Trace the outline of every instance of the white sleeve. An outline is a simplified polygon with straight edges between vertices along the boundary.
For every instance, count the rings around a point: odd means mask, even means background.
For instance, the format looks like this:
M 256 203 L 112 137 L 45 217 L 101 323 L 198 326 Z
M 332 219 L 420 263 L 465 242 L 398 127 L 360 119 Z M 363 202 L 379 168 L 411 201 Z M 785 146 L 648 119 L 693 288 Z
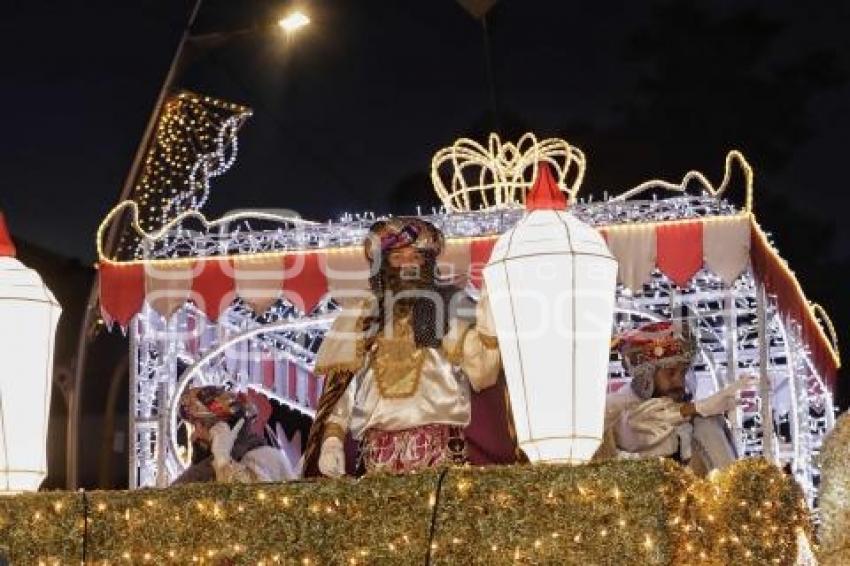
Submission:
M 498 380 L 501 364 L 500 352 L 496 339 L 483 334 L 474 327 L 466 333 L 462 343 L 462 351 L 463 355 L 460 364 L 475 391 L 480 391 L 496 384 Z
M 668 398 L 658 398 L 645 401 L 634 407 L 623 411 L 615 425 L 614 432 L 617 448 L 630 452 L 646 452 L 669 442 L 672 447 L 671 437 L 676 436 L 675 446 L 678 446 L 678 427 L 689 420 L 681 415 L 678 403 Z
M 265 446 L 250 451 L 238 462 L 232 461 L 225 465 L 215 468 L 217 481 L 225 483 L 252 483 L 286 481 L 295 478 L 295 474 L 282 452 L 270 446 Z

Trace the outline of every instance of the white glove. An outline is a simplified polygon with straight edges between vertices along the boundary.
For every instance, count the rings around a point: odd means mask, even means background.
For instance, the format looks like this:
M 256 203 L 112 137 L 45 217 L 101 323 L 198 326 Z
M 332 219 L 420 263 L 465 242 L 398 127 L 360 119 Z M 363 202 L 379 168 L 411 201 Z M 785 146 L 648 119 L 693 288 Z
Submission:
M 329 436 L 322 443 L 318 464 L 319 470 L 323 475 L 334 478 L 343 476 L 345 473 L 345 455 L 342 441 L 338 438 L 334 436 Z
M 628 412 L 628 417 L 629 423 L 644 432 L 649 432 L 653 430 L 658 426 L 677 426 L 687 421 L 681 414 L 679 403 L 667 397 L 659 397 L 644 401 Z
M 244 419 L 240 419 L 232 429 L 224 422 L 219 422 L 210 429 L 210 449 L 212 453 L 214 465 L 220 466 L 225 465 L 231 462 L 231 452 L 236 439 L 240 431 L 244 424 Z
M 743 389 L 750 388 L 756 385 L 758 379 L 750 376 L 742 378 L 720 390 L 720 391 L 704 399 L 694 402 L 695 409 L 698 414 L 704 417 L 722 415 L 734 409 L 737 404 L 737 395 Z
M 496 325 L 493 316 L 488 293 L 486 285 L 482 282 L 482 286 L 480 296 L 476 308 L 476 329 L 481 333 L 489 337 L 497 337 Z
M 618 448 L 631 452 L 639 452 L 645 455 L 668 455 L 674 453 L 678 446 L 678 439 L 675 435 L 678 427 L 687 420 L 680 414 L 679 404 L 669 398 L 663 397 L 646 400 L 632 409 L 623 412 L 614 431 L 615 440 Z

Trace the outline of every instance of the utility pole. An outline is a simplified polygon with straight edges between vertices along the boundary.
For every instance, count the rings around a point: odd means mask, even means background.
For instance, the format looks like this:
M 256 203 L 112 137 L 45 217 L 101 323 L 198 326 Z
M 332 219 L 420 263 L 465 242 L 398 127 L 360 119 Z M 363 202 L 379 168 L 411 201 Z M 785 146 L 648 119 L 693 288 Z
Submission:
M 94 323 L 98 318 L 97 307 L 99 291 L 96 278 L 90 290 L 80 329 L 68 407 L 68 425 L 66 437 L 66 485 L 69 490 L 77 489 L 79 482 L 79 457 L 82 390 L 86 368 L 88 346 L 92 335 Z M 196 0 L 178 44 L 141 140 L 138 146 L 129 171 L 118 197 L 118 202 L 125 200 L 131 195 L 133 187 L 137 180 L 145 154 L 149 146 L 164 105 L 174 85 L 196 20 L 204 0 Z M 114 257 L 124 224 L 120 220 L 111 224 L 104 243 L 104 253 L 109 257 Z

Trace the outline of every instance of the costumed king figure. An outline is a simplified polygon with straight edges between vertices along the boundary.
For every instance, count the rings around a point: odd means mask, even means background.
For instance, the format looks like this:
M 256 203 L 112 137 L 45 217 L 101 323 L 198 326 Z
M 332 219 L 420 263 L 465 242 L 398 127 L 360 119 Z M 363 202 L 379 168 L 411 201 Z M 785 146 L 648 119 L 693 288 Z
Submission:
M 703 475 L 731 464 L 736 458 L 734 447 L 729 439 L 724 415 L 735 408 L 739 391 L 753 385 L 753 378 L 745 377 L 727 386 L 709 397 L 692 402 L 686 387 L 686 377 L 696 354 L 696 340 L 692 337 L 686 337 L 669 321 L 647 324 L 620 336 L 615 342 L 621 354 L 624 366 L 632 379 L 630 385 L 606 398 L 605 438 L 595 458 L 670 457 L 690 466 L 696 473 Z
M 263 432 L 264 423 L 259 422 L 257 408 L 245 393 L 231 391 L 219 386 L 204 386 L 188 389 L 180 398 L 180 415 L 192 428 L 191 440 L 193 448 L 192 463 L 171 485 L 213 481 L 235 483 L 275 482 L 294 479 L 297 475 L 281 450 L 270 445 Z
M 327 377 L 303 461 L 304 476 L 335 476 L 382 472 L 400 474 L 449 464 L 474 463 L 513 463 L 518 455 L 505 393 L 497 339 L 484 290 L 476 308 L 463 290 L 442 282 L 437 269 L 437 259 L 444 247 L 443 234 L 432 224 L 414 217 L 395 217 L 373 223 L 365 243 L 365 253 L 371 267 L 368 290 L 341 311 L 319 349 L 314 373 Z

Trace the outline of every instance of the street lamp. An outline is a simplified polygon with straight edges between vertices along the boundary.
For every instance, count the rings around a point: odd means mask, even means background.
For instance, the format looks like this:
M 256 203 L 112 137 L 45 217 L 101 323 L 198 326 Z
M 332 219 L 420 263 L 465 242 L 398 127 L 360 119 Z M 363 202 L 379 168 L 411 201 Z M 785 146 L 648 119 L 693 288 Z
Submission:
M 282 29 L 288 33 L 292 33 L 308 25 L 311 21 L 307 15 L 300 11 L 296 10 L 279 20 L 278 24 Z
M 274 28 L 274 23 L 234 31 L 194 34 L 194 25 L 205 0 L 195 0 L 186 25 L 178 43 L 153 109 L 117 201 L 122 202 L 129 199 L 142 167 L 144 158 L 155 132 L 157 124 L 169 97 L 175 89 L 180 71 L 185 62 L 187 52 L 193 47 L 197 50 L 206 45 L 233 37 L 247 35 Z M 80 328 L 74 372 L 73 390 L 70 397 L 66 468 L 67 486 L 73 490 L 78 486 L 79 427 L 81 402 L 86 371 L 86 361 L 95 321 L 98 317 L 98 289 L 96 284 L 91 288 Z M 278 21 L 277 25 L 284 29 L 289 35 L 309 24 L 309 18 L 301 11 L 295 11 Z M 106 255 L 112 257 L 115 253 L 125 224 L 119 221 L 112 223 L 106 236 L 103 248 Z
M 38 274 L 15 259 L 15 249 L 8 234 L 2 214 L 0 214 L 0 493 L 37 490 L 47 475 L 46 446 L 52 386 L 54 339 L 61 308 Z

